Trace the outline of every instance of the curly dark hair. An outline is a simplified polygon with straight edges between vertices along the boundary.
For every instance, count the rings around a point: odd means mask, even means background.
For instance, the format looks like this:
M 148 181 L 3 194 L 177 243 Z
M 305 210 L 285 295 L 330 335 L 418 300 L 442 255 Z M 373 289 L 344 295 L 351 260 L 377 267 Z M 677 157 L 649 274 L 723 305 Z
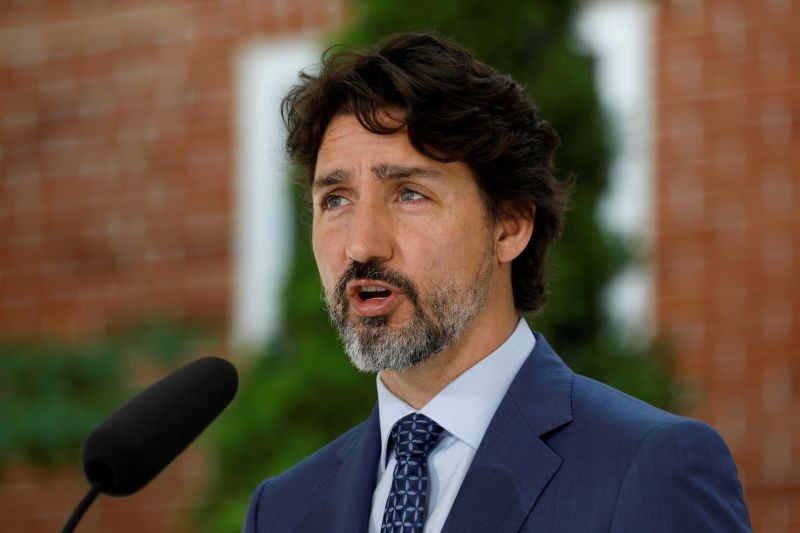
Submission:
M 368 51 L 325 51 L 318 73 L 300 72 L 301 83 L 293 88 L 283 101 L 282 112 L 288 130 L 287 155 L 306 170 L 302 181 L 307 191 L 313 183 L 317 156 L 326 129 L 334 116 L 341 113 L 354 115 L 368 131 L 378 134 L 390 134 L 406 128 L 410 143 L 422 154 L 436 161 L 466 163 L 475 175 L 489 215 L 493 221 L 505 215 L 521 216 L 534 221 L 534 231 L 530 243 L 512 263 L 512 279 L 515 307 L 526 313 L 539 310 L 546 301 L 545 264 L 548 247 L 560 234 L 571 187 L 571 180 L 558 181 L 554 175 L 554 155 L 560 140 L 516 81 L 478 60 L 454 41 L 432 33 L 405 33 L 392 36 Z M 387 110 L 401 110 L 399 123 L 395 112 L 387 117 Z

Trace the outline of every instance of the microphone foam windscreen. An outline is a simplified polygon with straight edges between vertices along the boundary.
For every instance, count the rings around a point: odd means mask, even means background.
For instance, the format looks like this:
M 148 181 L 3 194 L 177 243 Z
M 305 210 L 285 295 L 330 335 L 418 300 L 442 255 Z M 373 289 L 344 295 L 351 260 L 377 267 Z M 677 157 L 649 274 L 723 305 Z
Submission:
M 135 396 L 93 431 L 84 443 L 81 462 L 87 480 L 93 484 L 101 484 L 102 492 L 116 496 L 123 496 L 136 492 L 149 482 L 180 453 L 222 412 L 235 396 L 238 385 L 236 368 L 229 361 L 216 357 L 206 357 L 194 361 L 180 368 Z

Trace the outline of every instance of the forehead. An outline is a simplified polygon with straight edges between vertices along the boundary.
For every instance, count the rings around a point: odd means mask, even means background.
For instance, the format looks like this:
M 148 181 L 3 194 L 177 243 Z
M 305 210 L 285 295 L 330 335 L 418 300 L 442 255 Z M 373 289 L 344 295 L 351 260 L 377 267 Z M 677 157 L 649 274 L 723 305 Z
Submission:
M 391 134 L 375 134 L 363 127 L 355 116 L 347 114 L 340 114 L 333 118 L 326 130 L 318 151 L 311 192 L 320 188 L 329 181 L 340 182 L 347 181 L 358 175 L 371 175 L 377 178 L 390 181 L 394 178 L 419 177 L 427 178 L 435 177 L 440 184 L 455 187 L 463 187 L 469 181 L 468 189 L 477 189 L 478 184 L 470 167 L 462 162 L 443 163 L 429 158 L 416 150 L 409 140 L 405 128 Z
M 390 162 L 421 163 L 425 162 L 436 163 L 419 153 L 411 144 L 404 128 L 395 133 L 382 135 L 373 133 L 364 128 L 354 115 L 339 114 L 331 121 L 323 136 L 317 156 L 315 180 L 320 176 L 339 170 L 352 170 L 352 167 L 366 163 L 372 166 L 382 163 Z

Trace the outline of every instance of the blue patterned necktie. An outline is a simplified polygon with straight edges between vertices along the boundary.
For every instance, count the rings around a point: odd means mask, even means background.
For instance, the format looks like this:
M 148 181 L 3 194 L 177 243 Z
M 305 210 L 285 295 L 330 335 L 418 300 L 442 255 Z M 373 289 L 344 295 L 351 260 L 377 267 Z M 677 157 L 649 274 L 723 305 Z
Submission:
M 381 533 L 422 533 L 425 516 L 428 476 L 427 455 L 436 445 L 443 428 L 429 418 L 419 413 L 412 413 L 399 420 L 393 428 L 390 437 L 394 445 L 397 461 L 394 469 L 392 485 L 387 500 L 381 527 Z

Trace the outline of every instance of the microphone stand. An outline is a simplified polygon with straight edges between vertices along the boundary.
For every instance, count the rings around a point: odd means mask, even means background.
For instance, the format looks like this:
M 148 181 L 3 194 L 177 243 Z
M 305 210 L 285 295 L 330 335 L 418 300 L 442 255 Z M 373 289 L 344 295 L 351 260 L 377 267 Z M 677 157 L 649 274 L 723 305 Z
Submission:
M 102 491 L 103 483 L 98 482 L 92 485 L 90 489 L 77 506 L 62 530 L 61 533 L 72 533 L 79 522 L 87 510 Z

